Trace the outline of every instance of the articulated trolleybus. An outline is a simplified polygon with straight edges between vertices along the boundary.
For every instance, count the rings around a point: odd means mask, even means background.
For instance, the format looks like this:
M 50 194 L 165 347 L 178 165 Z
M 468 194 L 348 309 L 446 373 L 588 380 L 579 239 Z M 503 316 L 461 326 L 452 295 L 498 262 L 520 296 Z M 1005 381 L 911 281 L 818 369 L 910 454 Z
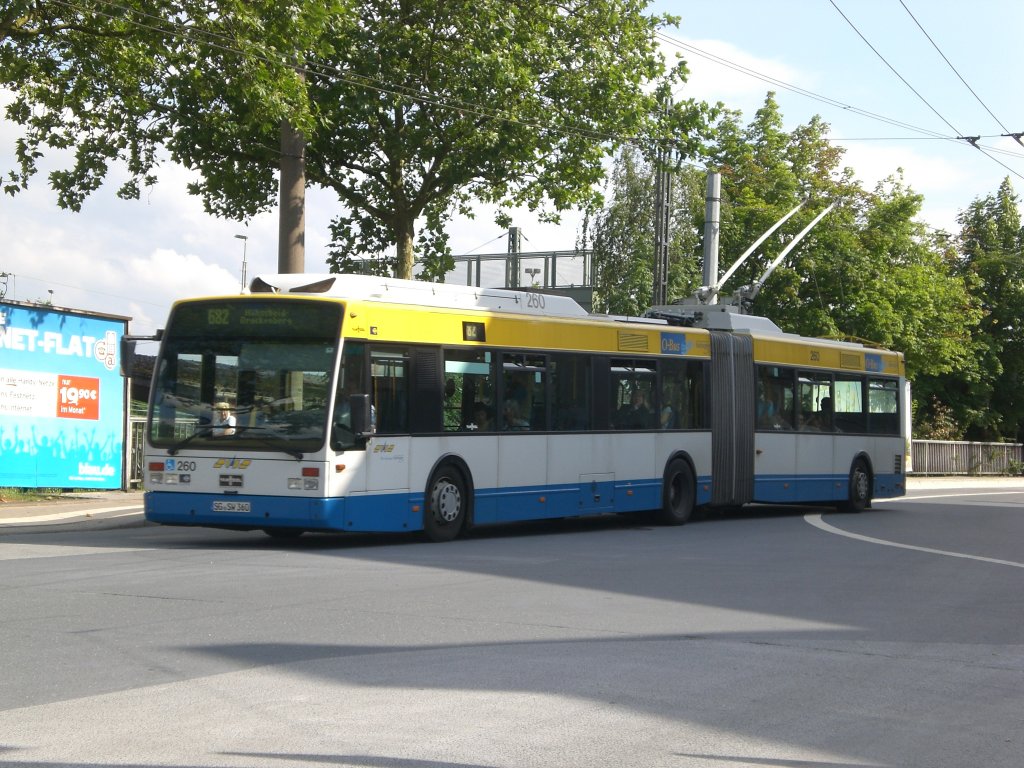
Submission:
M 901 355 L 854 344 L 805 338 L 784 333 L 767 320 L 708 306 L 688 321 L 591 316 L 569 298 L 522 291 L 474 288 L 361 276 L 304 274 L 257 277 L 247 295 L 179 301 L 173 306 L 153 369 L 145 454 L 145 517 L 158 523 L 262 531 L 285 538 L 306 531 L 423 531 L 431 541 L 450 540 L 470 526 L 525 520 L 654 510 L 665 524 L 684 524 L 699 505 L 735 506 L 751 502 L 828 504 L 861 511 L 875 498 L 903 495 L 908 446 L 909 397 Z M 136 359 L 130 340 L 124 351 L 127 366 Z

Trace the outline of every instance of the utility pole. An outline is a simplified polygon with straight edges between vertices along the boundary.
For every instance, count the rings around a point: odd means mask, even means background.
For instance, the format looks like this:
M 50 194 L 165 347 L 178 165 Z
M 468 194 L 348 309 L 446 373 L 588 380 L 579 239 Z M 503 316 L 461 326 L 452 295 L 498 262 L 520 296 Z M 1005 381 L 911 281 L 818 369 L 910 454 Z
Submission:
M 703 249 L 703 286 L 716 286 L 718 281 L 721 189 L 721 175 L 716 172 L 709 172 L 706 185 L 706 204 Z M 718 303 L 718 292 L 710 294 L 708 303 L 713 304 Z
M 506 261 L 506 288 L 519 288 L 520 256 L 521 251 L 521 230 L 517 227 L 510 227 L 508 234 L 508 257 Z
M 652 307 L 667 304 L 667 291 L 669 264 L 669 249 L 672 181 L 669 165 L 672 158 L 670 149 L 665 147 L 658 150 L 655 172 L 654 231 L 654 257 Z M 664 109 L 667 114 L 671 104 L 671 99 L 666 99 Z

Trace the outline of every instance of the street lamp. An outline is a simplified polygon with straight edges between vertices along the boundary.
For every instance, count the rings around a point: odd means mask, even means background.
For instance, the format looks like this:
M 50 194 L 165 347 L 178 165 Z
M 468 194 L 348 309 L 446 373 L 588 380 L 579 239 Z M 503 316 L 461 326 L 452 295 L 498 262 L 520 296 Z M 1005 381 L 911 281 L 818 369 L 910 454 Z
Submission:
M 241 271 L 241 293 L 245 293 L 247 264 L 246 260 L 247 256 L 247 242 L 248 238 L 246 235 L 236 234 L 234 237 L 243 241 L 243 257 Z
M 541 272 L 541 268 L 526 268 L 524 271 L 530 276 L 532 285 L 531 287 L 536 287 L 536 283 L 535 276 Z

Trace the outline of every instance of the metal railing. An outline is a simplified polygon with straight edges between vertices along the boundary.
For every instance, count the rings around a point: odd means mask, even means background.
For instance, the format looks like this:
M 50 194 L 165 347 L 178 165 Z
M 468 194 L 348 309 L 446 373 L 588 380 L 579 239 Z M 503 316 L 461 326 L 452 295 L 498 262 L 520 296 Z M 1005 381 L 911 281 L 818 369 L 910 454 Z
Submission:
M 912 475 L 997 475 L 1020 474 L 1024 460 L 1024 445 L 1016 443 L 994 443 L 958 441 L 912 440 Z

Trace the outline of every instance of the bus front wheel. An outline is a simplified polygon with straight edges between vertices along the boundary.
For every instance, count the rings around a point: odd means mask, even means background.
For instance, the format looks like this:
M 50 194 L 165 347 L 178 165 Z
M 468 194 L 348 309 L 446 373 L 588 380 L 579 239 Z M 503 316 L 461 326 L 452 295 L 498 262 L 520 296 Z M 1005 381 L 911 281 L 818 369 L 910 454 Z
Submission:
M 850 472 L 848 498 L 841 506 L 842 510 L 848 512 L 860 512 L 870 507 L 871 497 L 871 480 L 868 468 L 863 459 L 856 459 Z
M 695 505 L 695 491 L 696 485 L 693 472 L 688 463 L 681 459 L 673 459 L 665 470 L 663 490 L 663 503 L 659 516 L 660 522 L 667 525 L 681 525 L 687 522 L 692 516 Z
M 466 521 L 469 501 L 466 484 L 460 471 L 451 464 L 444 464 L 434 473 L 427 489 L 424 517 L 424 533 L 429 540 L 435 542 L 451 541 L 458 536 Z

